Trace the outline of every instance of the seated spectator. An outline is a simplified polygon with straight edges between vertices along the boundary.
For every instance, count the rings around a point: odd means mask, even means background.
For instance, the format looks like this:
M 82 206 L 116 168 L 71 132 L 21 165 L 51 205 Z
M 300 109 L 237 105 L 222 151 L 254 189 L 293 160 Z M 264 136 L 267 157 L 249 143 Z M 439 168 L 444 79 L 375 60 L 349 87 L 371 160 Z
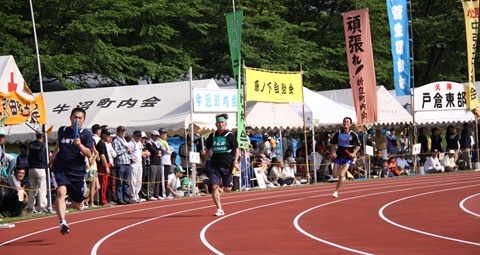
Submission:
M 396 161 L 397 167 L 402 168 L 404 173 L 409 174 L 411 171 L 411 166 L 408 161 L 405 157 L 405 154 L 398 154 L 396 158 Z
M 181 189 L 184 193 L 190 195 L 188 196 L 193 196 L 193 193 L 192 188 L 194 185 L 193 179 L 190 177 L 185 177 L 181 179 Z M 196 188 L 196 182 L 195 185 L 195 196 L 199 196 L 201 194 L 197 186 Z
M 396 160 L 396 156 L 395 155 L 391 155 L 387 161 L 388 171 L 388 177 L 393 178 L 391 177 L 399 176 L 403 173 L 403 169 L 397 166 Z
M 167 198 L 171 199 L 175 197 L 183 197 L 185 194 L 181 188 L 181 184 L 180 179 L 186 171 L 182 169 L 182 167 L 177 165 L 174 169 L 174 173 L 169 174 L 168 177 L 167 186 L 168 196 Z
M 310 154 L 308 160 L 309 158 L 310 169 L 314 171 L 320 170 L 323 159 L 324 148 L 322 146 L 318 146 L 316 151 Z
M 365 163 L 365 157 L 362 152 L 362 150 L 359 150 L 358 154 L 357 152 L 357 157 L 352 164 L 353 169 L 352 173 L 355 179 L 361 178 L 365 177 L 366 170 Z
M 325 178 L 328 179 L 331 177 L 333 168 L 333 164 L 332 155 L 330 151 L 326 151 L 324 155 L 324 159 L 322 161 L 320 170 Z
M 279 185 L 278 180 L 283 170 L 283 166 L 281 162 L 277 157 L 273 157 L 271 160 L 270 166 L 268 167 L 267 172 L 268 180 L 275 185 Z
M 445 154 L 442 162 L 445 169 L 445 172 L 457 172 L 458 170 L 458 166 L 455 162 L 455 152 L 454 150 L 450 150 L 449 149 L 448 154 Z
M 291 157 L 287 159 L 288 165 L 284 167 L 278 179 L 278 183 L 283 186 L 291 185 L 295 183 L 296 163 L 295 158 Z
M 434 150 L 431 155 L 432 156 L 428 158 L 425 163 L 424 166 L 425 173 L 435 173 L 444 172 L 445 170 L 444 166 L 441 165 L 439 160 L 438 155 L 439 154 L 438 150 Z
M 16 217 L 21 215 L 23 210 L 26 206 L 28 202 L 28 195 L 25 191 L 23 182 L 26 172 L 26 168 L 19 167 L 15 169 L 13 175 L 8 176 L 7 181 L 7 187 L 4 188 L 3 197 L 0 203 L 0 213 L 5 217 Z
M 382 157 L 382 152 L 379 150 L 377 150 L 374 156 L 371 160 L 371 175 L 380 175 L 380 173 L 379 171 L 382 166 L 383 161 L 384 161 Z
M 386 178 L 388 174 L 389 170 L 388 165 L 388 161 L 382 159 L 381 167 L 379 168 L 377 172 L 378 172 L 378 176 L 381 178 Z
M 267 176 L 267 163 L 265 158 L 264 158 L 258 157 L 260 158 L 255 159 L 254 164 L 254 168 L 260 168 L 260 172 L 259 170 L 260 176 L 255 176 L 258 178 L 264 179 L 263 180 L 267 188 L 275 188 L 276 186 L 271 182 L 270 181 Z

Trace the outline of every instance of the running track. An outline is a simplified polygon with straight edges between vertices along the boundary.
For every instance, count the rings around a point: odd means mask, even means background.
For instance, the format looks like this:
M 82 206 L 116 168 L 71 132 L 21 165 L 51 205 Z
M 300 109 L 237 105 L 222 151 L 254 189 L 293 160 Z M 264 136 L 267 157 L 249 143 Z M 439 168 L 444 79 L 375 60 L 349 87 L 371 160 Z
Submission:
M 60 236 L 56 216 L 47 217 L 18 223 L 12 229 L 0 229 L 0 254 L 127 254 L 131 255 L 152 254 L 369 254 L 480 254 L 480 171 L 467 173 L 441 174 L 390 179 L 348 182 L 344 183 L 337 199 L 330 197 L 335 184 L 328 183 L 226 194 L 222 194 L 222 202 L 227 215 L 221 218 L 212 216 L 215 210 L 210 196 L 184 199 L 157 201 L 67 214 L 71 234 Z

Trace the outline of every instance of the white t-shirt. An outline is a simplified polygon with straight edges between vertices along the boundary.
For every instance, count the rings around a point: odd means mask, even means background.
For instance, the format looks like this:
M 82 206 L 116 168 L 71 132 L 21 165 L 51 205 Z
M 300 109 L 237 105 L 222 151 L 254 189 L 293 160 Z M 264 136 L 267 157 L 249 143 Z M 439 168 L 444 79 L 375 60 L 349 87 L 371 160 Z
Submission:
M 168 180 L 167 182 L 170 187 L 175 191 L 177 191 L 181 186 L 181 184 L 180 179 L 175 176 L 177 175 L 173 173 L 168 175 Z
M 130 165 L 133 166 L 142 166 L 142 156 L 143 144 L 139 141 L 140 142 L 135 142 L 133 139 L 129 142 L 128 146 L 132 149 L 132 153 L 130 155 L 131 158 L 136 160 L 135 161 L 135 162 Z

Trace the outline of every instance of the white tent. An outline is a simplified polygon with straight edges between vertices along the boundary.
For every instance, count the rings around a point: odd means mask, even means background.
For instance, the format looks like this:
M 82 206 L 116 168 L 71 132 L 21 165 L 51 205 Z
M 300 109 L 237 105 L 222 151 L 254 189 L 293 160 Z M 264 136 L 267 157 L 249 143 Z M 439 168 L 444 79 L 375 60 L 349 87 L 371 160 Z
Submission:
M 247 124 L 255 128 L 296 128 L 303 127 L 303 115 L 302 104 L 296 103 L 270 103 L 258 102 L 256 103 L 248 103 L 248 105 L 252 104 L 252 106 L 248 107 L 246 120 Z M 353 107 L 348 106 L 335 102 L 304 87 L 303 89 L 305 106 L 305 111 L 306 125 L 310 126 L 313 122 L 318 123 L 318 127 L 328 128 L 336 126 L 341 124 L 344 117 L 349 116 L 356 122 L 356 116 Z
M 111 130 L 115 132 L 115 128 L 121 125 L 126 127 L 127 133 L 132 134 L 134 130 L 140 130 L 148 132 L 164 127 L 169 131 L 169 135 L 177 134 L 184 135 L 184 129 L 190 126 L 190 81 L 168 83 L 113 87 L 51 92 L 44 93 L 47 118 L 47 127 L 54 126 L 53 132 L 50 138 L 56 139 L 59 126 L 69 125 L 69 118 L 72 108 L 79 107 L 86 109 L 87 114 L 84 127 L 90 128 L 93 124 L 108 125 Z M 7 142 L 11 142 L 31 140 L 35 138 L 34 131 L 26 125 L 5 127 L 7 134 L 6 138 Z M 193 113 L 193 122 L 197 128 L 214 129 L 215 113 Z M 193 81 L 191 85 L 195 88 L 219 89 L 214 79 Z M 234 113 L 228 121 L 229 128 L 235 127 Z M 35 130 L 40 130 L 40 126 L 34 126 Z
M 384 86 L 378 86 L 377 89 L 378 113 L 378 117 L 377 124 L 384 125 L 398 125 L 403 124 L 412 123 L 413 119 L 411 114 L 396 100 L 396 98 L 387 91 Z M 354 107 L 353 97 L 351 89 L 343 89 L 341 90 L 318 91 L 316 92 L 338 102 Z

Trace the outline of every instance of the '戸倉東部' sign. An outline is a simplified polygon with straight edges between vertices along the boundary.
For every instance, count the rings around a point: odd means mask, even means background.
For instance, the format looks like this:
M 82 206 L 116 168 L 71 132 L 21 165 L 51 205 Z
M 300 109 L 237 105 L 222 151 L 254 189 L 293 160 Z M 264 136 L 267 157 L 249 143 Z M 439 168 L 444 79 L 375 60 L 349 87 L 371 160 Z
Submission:
M 468 109 L 467 104 L 467 94 L 468 86 L 459 83 L 442 81 L 428 84 L 415 89 L 414 93 L 415 93 L 414 101 L 415 107 L 415 111 L 447 110 Z

